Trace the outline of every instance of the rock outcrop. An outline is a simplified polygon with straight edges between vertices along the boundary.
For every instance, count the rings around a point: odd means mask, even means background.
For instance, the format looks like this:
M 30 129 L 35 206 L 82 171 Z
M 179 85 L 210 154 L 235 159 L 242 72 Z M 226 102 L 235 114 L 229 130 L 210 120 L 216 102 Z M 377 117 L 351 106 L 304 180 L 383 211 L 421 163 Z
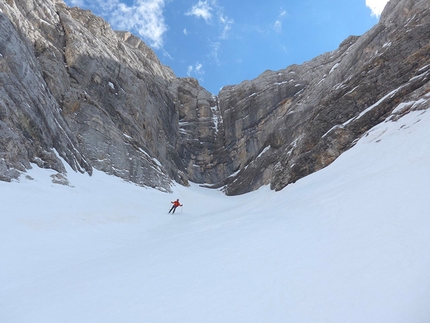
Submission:
M 303 177 L 328 165 L 349 148 L 374 125 L 417 109 L 429 109 L 430 103 L 430 12 L 427 0 L 390 0 L 378 24 L 364 35 L 348 37 L 335 51 L 327 53 L 301 65 L 294 65 L 280 71 L 266 71 L 255 79 L 237 85 L 224 87 L 216 97 L 190 78 L 178 79 L 169 68 L 161 64 L 152 50 L 129 32 L 113 31 L 105 21 L 88 11 L 68 7 L 60 0 L 8 0 L 0 3 L 0 180 L 10 181 L 35 165 L 56 170 L 64 183 L 65 161 L 76 171 L 90 173 L 97 169 L 143 186 L 169 191 L 173 181 L 185 185 L 190 181 L 224 189 L 227 194 L 242 194 L 267 184 L 277 191 Z
M 2 149 L 1 172 L 4 180 L 11 180 L 34 163 L 39 166 L 54 169 L 61 173 L 65 171 L 60 156 L 76 170 L 91 173 L 93 168 L 118 176 L 138 184 L 168 190 L 172 179 L 182 184 L 187 184 L 186 174 L 182 176 L 183 162 L 176 151 L 178 136 L 178 114 L 174 107 L 173 98 L 167 90 L 169 82 L 175 78 L 172 70 L 161 65 L 151 49 L 130 33 L 113 31 L 105 21 L 84 10 L 66 7 L 62 1 L 36 0 L 12 0 L 1 4 L 0 52 L 1 112 Z
M 218 95 L 227 135 L 226 148 L 233 147 L 228 152 L 238 170 L 237 174 L 223 182 L 227 194 L 241 194 L 268 184 L 277 191 L 301 178 L 328 165 L 352 145 L 374 125 L 414 109 L 428 109 L 430 105 L 430 11 L 427 1 L 413 1 L 391 0 L 377 25 L 361 37 L 348 37 L 337 50 L 320 56 L 300 66 L 292 66 L 277 72 L 267 71 L 254 80 L 244 82 L 236 86 L 224 88 Z

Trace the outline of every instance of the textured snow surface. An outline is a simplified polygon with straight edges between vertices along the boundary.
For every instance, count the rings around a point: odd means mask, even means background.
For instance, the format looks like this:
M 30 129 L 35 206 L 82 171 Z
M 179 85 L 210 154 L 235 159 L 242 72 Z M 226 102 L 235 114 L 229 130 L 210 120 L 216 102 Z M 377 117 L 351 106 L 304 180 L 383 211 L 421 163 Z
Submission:
M 341 323 L 350 322 L 406 323 L 430 322 L 430 112 L 409 113 L 397 122 L 386 122 L 373 129 L 352 148 L 328 167 L 276 193 L 266 188 L 243 196 L 227 197 L 220 192 L 201 188 L 195 185 L 190 188 L 176 187 L 173 195 L 135 186 L 98 172 L 91 177 L 69 172 L 68 177 L 73 187 L 51 184 L 51 171 L 35 168 L 28 173 L 33 179 L 22 177 L 19 183 L 0 183 L 2 206 L 0 218 L 0 323 L 116 322 L 244 322 Z M 177 198 L 185 205 L 173 215 L 167 214 L 172 201 Z

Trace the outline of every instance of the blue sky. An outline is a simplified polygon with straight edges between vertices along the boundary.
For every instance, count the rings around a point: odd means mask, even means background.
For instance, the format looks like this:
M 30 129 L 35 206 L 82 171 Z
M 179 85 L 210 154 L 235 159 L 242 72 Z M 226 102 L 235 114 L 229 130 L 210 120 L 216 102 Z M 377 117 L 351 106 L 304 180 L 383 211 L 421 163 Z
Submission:
M 387 0 L 251 0 L 243 1 L 221 0 L 65 0 L 68 5 L 89 9 L 109 22 L 114 30 L 128 30 L 140 38 L 154 50 L 162 63 L 171 67 L 178 77 L 190 76 L 198 79 L 200 84 L 215 95 L 223 86 L 237 84 L 246 79 L 253 79 L 268 69 L 279 70 L 293 64 L 300 64 L 328 51 L 336 49 L 342 41 L 350 35 L 361 35 L 376 24 Z

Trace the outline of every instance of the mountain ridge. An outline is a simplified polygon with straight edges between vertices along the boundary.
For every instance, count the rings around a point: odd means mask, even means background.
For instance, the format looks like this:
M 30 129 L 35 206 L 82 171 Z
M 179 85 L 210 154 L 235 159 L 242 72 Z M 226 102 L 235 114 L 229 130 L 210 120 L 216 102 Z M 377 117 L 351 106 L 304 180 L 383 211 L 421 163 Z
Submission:
M 265 185 L 279 190 L 301 178 L 328 165 L 349 148 L 374 125 L 412 110 L 429 108 L 430 50 L 430 11 L 425 1 L 391 0 L 387 5 L 378 24 L 362 36 L 351 36 L 341 43 L 337 50 L 323 54 L 310 61 L 278 71 L 266 71 L 255 79 L 222 88 L 217 95 L 211 94 L 191 78 L 177 78 L 170 68 L 162 65 L 152 50 L 137 37 L 126 31 L 113 31 L 104 20 L 85 10 L 67 7 L 61 0 L 10 0 L 0 5 L 0 82 L 2 89 L 0 107 L 0 179 L 10 181 L 35 164 L 64 174 L 65 170 L 59 155 L 76 171 L 91 173 L 94 168 L 138 184 L 169 191 L 173 181 L 186 186 L 189 181 L 223 189 L 227 195 L 244 194 Z

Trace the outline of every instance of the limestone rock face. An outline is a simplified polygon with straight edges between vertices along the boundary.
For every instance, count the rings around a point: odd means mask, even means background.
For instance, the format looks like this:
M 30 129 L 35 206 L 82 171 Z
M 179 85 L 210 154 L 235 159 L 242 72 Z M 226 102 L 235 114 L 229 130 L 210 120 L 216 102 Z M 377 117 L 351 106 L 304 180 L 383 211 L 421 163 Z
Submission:
M 19 172 L 29 168 L 31 163 L 65 172 L 60 156 L 76 170 L 91 173 L 94 168 L 139 184 L 169 190 L 172 180 L 187 185 L 187 177 L 183 172 L 184 164 L 176 151 L 178 135 L 177 112 L 174 108 L 174 101 L 167 88 L 174 75 L 170 69 L 161 65 L 154 53 L 141 41 L 127 32 L 114 32 L 104 20 L 95 16 L 90 12 L 75 8 L 67 8 L 62 1 L 36 0 L 12 0 L 1 4 L 0 57 L 1 106 L 2 156 L 1 166 L 3 179 L 9 180 L 18 176 Z
M 266 72 L 251 82 L 244 82 L 234 87 L 224 88 L 218 96 L 228 137 L 226 148 L 232 146 L 229 156 L 241 156 L 235 160 L 240 170 L 236 175 L 224 182 L 226 194 L 239 194 L 253 190 L 262 185 L 270 185 L 272 189 L 279 190 L 303 177 L 328 165 L 352 145 L 373 126 L 396 116 L 400 110 L 404 113 L 416 109 L 428 109 L 430 105 L 430 9 L 427 1 L 413 1 L 391 0 L 384 11 L 379 24 L 361 37 L 351 37 L 345 40 L 337 50 L 320 56 L 300 66 L 292 66 L 277 72 Z M 239 114 L 227 120 L 228 115 Z
M 56 170 L 59 174 L 53 177 L 58 182 L 67 183 L 65 162 L 76 171 L 90 173 L 97 169 L 143 186 L 169 191 L 173 181 L 186 186 L 191 181 L 213 187 L 222 187 L 226 194 L 242 194 L 268 184 L 276 191 L 295 181 L 330 164 L 376 124 L 396 118 L 410 111 L 430 108 L 430 11 L 427 0 L 390 0 L 378 24 L 364 35 L 348 37 L 335 51 L 327 53 L 301 65 L 294 65 L 279 71 L 266 71 L 255 79 L 224 87 L 218 95 L 211 94 L 191 78 L 177 78 L 170 68 L 162 65 L 152 50 L 138 38 L 126 31 L 113 31 L 107 22 L 88 11 L 68 7 L 60 0 L 8 0 L 0 2 L 0 180 L 10 181 L 35 165 Z
M 219 141 L 218 135 L 223 132 L 218 105 L 217 98 L 199 85 L 195 79 L 190 78 L 173 80 L 169 88 L 169 92 L 173 94 L 175 107 L 178 112 L 179 138 L 179 143 L 177 147 L 180 157 L 185 162 L 185 171 L 191 181 L 198 183 L 211 183 L 219 181 L 224 176 L 225 172 L 219 172 L 218 167 L 225 167 L 226 162 L 220 158 L 223 153 L 224 148 L 222 142 Z
M 62 117 L 59 104 L 51 94 L 40 62 L 37 56 L 37 44 L 31 42 L 29 38 L 20 32 L 12 22 L 18 23 L 24 28 L 30 28 L 29 35 L 36 37 L 37 32 L 30 21 L 21 17 L 21 11 L 16 9 L 9 19 L 5 14 L 10 10 L 8 3 L 1 3 L 0 7 L 3 12 L 0 16 L 0 122 L 0 155 L 0 176 L 2 180 L 9 181 L 18 176 L 19 172 L 29 168 L 31 161 L 41 167 L 51 168 L 64 173 L 64 167 L 57 154 L 68 159 L 73 169 L 91 172 L 91 167 L 76 148 L 77 142 L 75 137 Z M 30 3 L 25 3 L 21 10 L 30 12 L 33 16 L 39 10 L 44 10 L 43 6 L 35 7 Z M 20 4 L 12 1 L 8 1 L 15 7 Z M 32 15 L 29 19 L 35 19 Z

